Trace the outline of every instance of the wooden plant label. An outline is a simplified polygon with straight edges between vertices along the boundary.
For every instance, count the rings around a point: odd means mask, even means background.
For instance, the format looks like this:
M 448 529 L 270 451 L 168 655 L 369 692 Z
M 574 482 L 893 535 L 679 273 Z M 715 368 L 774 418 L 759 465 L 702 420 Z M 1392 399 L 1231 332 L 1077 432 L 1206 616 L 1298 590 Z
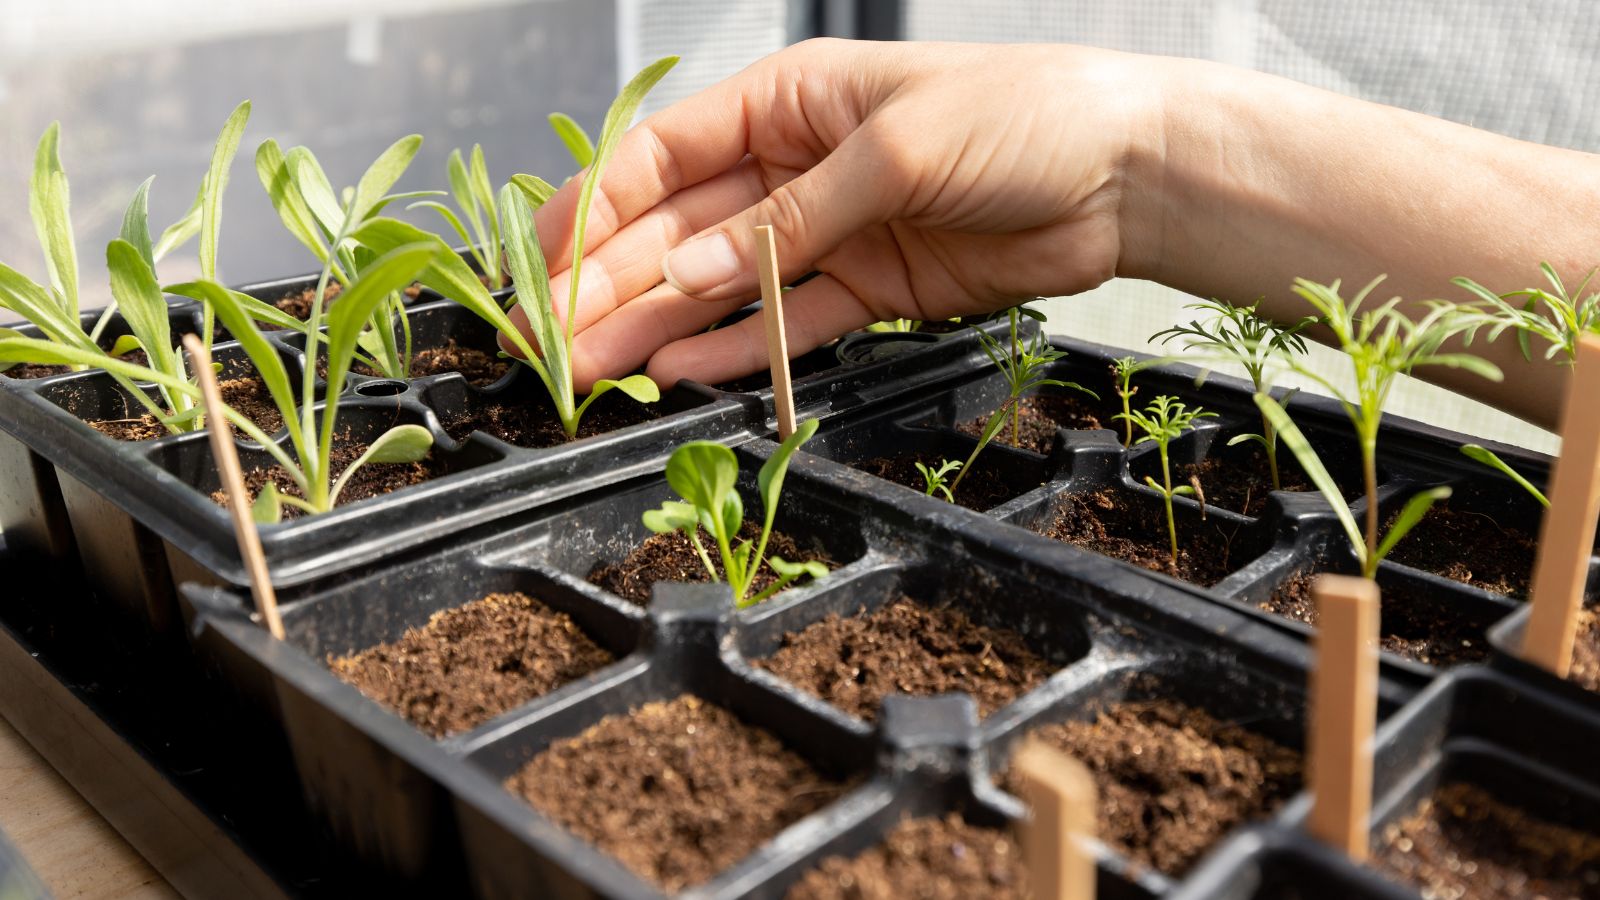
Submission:
M 795 432 L 796 424 L 783 307 L 783 293 L 774 234 L 771 225 L 761 225 L 754 228 L 757 240 L 757 255 L 770 369 L 779 439 L 786 439 Z
M 1380 594 L 1376 583 L 1363 578 L 1321 574 L 1312 585 L 1318 615 L 1315 668 L 1312 675 L 1309 722 L 1307 772 L 1313 803 L 1306 828 L 1315 838 L 1340 849 L 1357 862 L 1365 860 L 1369 847 L 1369 822 L 1372 797 L 1372 752 L 1377 706 Z
M 206 423 L 222 486 L 228 495 L 229 507 L 241 556 L 247 569 L 257 610 L 272 636 L 280 640 L 284 639 L 284 631 L 268 569 L 251 509 L 251 503 L 244 482 L 231 427 L 222 412 L 223 406 L 210 355 L 199 338 L 191 334 L 184 337 L 183 342 L 202 393 Z
M 1098 798 L 1092 774 L 1077 760 L 1034 740 L 1019 749 L 1012 759 L 1012 768 L 1021 777 L 1023 798 L 1030 806 L 1031 816 L 1018 825 L 1019 839 L 1035 900 L 1093 900 L 1096 888 L 1096 865 L 1091 845 L 1096 829 Z
M 1600 336 L 1587 334 L 1580 338 L 1560 421 L 1561 451 L 1554 464 L 1548 491 L 1550 505 L 1543 519 L 1530 594 L 1531 607 L 1521 654 L 1528 661 L 1566 679 L 1569 672 L 1578 619 L 1600 508 L 1600 401 Z

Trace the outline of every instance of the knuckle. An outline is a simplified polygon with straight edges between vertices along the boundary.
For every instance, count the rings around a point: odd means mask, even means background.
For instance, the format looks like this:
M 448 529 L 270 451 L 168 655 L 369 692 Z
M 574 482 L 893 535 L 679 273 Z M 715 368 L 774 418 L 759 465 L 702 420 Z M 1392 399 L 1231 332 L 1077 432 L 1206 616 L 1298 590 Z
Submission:
M 807 236 L 804 206 L 798 192 L 792 184 L 783 184 L 774 189 L 762 204 L 759 214 L 764 221 L 757 224 L 770 224 L 787 245 L 803 245 Z

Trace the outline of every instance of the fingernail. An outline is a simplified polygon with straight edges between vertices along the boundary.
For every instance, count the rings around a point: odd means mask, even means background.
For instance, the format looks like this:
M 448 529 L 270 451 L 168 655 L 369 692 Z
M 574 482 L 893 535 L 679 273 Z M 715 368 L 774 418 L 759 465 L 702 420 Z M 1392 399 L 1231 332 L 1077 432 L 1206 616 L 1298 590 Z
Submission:
M 663 258 L 662 271 L 667 283 L 681 292 L 692 295 L 709 291 L 734 279 L 739 271 L 739 261 L 731 242 L 725 234 L 719 233 L 691 241 L 672 250 Z

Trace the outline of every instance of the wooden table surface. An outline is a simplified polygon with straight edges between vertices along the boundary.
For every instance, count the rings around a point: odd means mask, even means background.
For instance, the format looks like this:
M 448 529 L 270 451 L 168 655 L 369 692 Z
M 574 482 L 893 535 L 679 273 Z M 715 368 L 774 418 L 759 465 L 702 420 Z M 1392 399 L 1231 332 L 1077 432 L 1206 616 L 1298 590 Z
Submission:
M 0 830 L 15 845 L 47 888 L 60 900 L 72 898 L 131 898 L 163 900 L 180 896 L 4 719 L 0 717 Z

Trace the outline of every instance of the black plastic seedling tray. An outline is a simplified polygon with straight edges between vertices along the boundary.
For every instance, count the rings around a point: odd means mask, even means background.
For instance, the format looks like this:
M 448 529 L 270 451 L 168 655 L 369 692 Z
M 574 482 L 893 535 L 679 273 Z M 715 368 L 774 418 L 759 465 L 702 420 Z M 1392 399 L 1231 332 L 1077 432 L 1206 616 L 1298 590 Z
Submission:
M 659 468 L 673 448 L 690 438 L 736 443 L 770 428 L 771 391 L 757 382 L 726 390 L 685 382 L 674 388 L 637 424 L 561 446 L 523 448 L 451 423 L 487 404 L 544 404 L 532 373 L 512 365 L 507 376 L 489 385 L 472 385 L 454 372 L 404 381 L 352 375 L 339 422 L 357 440 L 403 422 L 425 425 L 435 435 L 437 476 L 427 482 L 337 509 L 325 515 L 263 528 L 263 544 L 276 583 L 288 587 L 348 567 L 402 553 L 457 530 Z M 172 630 L 174 583 L 189 580 L 245 584 L 225 512 L 209 496 L 218 486 L 203 433 L 121 444 L 98 433 L 81 420 L 136 414 L 132 401 L 103 373 L 83 372 L 35 380 L 0 378 L 0 483 L 9 488 L 0 525 L 15 530 L 19 543 L 69 559 L 74 539 L 95 590 L 159 632 Z M 796 401 L 803 414 L 814 416 L 928 383 L 978 352 L 970 329 L 945 335 L 855 336 L 797 360 Z M 452 341 L 493 351 L 493 332 L 462 308 L 424 293 L 409 309 L 417 349 Z M 294 378 L 304 367 L 303 336 L 279 331 L 268 335 Z M 248 291 L 269 301 L 310 287 L 315 279 L 299 278 L 248 287 Z M 171 308 L 174 334 L 199 331 L 200 307 L 185 302 Z M 247 366 L 236 345 L 220 343 L 215 356 L 232 370 Z M 243 440 L 241 454 L 246 467 L 268 461 L 263 451 Z M 855 341 L 867 341 L 870 353 L 853 350 Z
M 1407 816 L 1441 784 L 1460 781 L 1481 788 L 1498 801 L 1523 810 L 1544 821 L 1588 832 L 1600 821 L 1600 781 L 1591 758 L 1600 735 L 1600 715 L 1484 666 L 1460 667 L 1434 683 L 1402 711 L 1380 726 L 1374 741 L 1374 801 L 1371 824 L 1374 855 L 1379 854 L 1384 827 Z M 1358 866 L 1300 833 L 1311 799 L 1303 794 L 1287 807 L 1275 826 L 1244 834 L 1217 851 L 1186 888 L 1173 896 L 1182 900 L 1295 897 L 1416 898 L 1418 888 L 1388 879 L 1372 865 Z
M 286 642 L 273 641 L 250 619 L 245 594 L 216 588 L 186 588 L 200 652 L 232 683 L 273 694 L 255 704 L 282 723 L 310 801 L 349 847 L 384 867 L 427 874 L 443 886 L 461 880 L 482 897 L 524 895 L 536 883 L 553 896 L 649 897 L 660 892 L 505 791 L 499 783 L 550 743 L 647 702 L 693 693 L 772 733 L 822 771 L 856 785 L 844 798 L 790 827 L 763 848 L 690 893 L 696 896 L 778 896 L 821 857 L 874 842 L 904 811 L 968 809 L 987 822 L 1019 815 L 1019 803 L 989 786 L 982 761 L 999 757 L 1032 725 L 1066 717 L 1143 684 L 1189 682 L 1185 695 L 1218 713 L 1281 722 L 1277 734 L 1294 746 L 1309 648 L 1290 634 L 1095 556 L 1072 553 L 1038 554 L 1007 525 L 979 516 L 925 516 L 919 498 L 860 491 L 850 470 L 802 453 L 789 472 L 778 527 L 806 546 L 820 546 L 842 565 L 825 580 L 789 590 L 754 608 L 734 611 L 723 588 L 660 585 L 648 611 L 608 594 L 584 580 L 594 563 L 618 559 L 646 534 L 636 517 L 670 495 L 659 476 L 635 480 L 459 536 L 442 549 L 398 566 L 371 566 L 285 596 Z M 868 723 L 750 664 L 776 651 L 784 636 L 829 616 L 871 611 L 903 595 L 927 605 L 952 604 L 980 622 L 1013 628 L 1056 669 L 1048 680 L 952 739 L 973 762 L 932 788 L 896 745 L 929 728 L 886 714 Z M 396 637 L 436 611 L 515 588 L 566 612 L 619 662 L 465 732 L 435 741 L 329 673 L 326 659 Z M 1171 885 L 1105 854 L 1106 896 L 1152 896 Z M 759 440 L 738 449 L 751 509 L 754 471 L 776 445 Z M 1409 686 L 1385 679 L 1381 690 L 1388 710 L 1411 695 Z

